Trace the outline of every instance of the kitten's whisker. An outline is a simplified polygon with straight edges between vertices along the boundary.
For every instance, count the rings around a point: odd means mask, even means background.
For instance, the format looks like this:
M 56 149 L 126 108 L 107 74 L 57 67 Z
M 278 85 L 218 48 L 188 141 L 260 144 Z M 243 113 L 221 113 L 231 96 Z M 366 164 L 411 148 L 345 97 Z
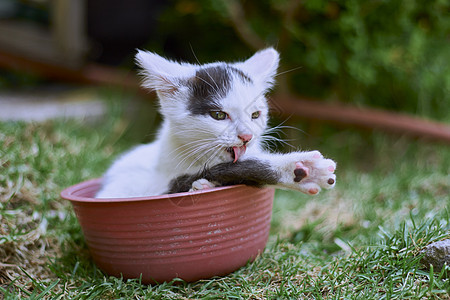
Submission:
M 205 149 L 198 149 L 201 150 L 203 154 L 196 157 L 191 163 L 188 167 L 188 169 L 189 169 L 203 158 L 208 155 L 211 151 L 215 152 L 215 150 L 220 148 L 220 145 L 215 145 L 211 148 Z M 210 155 L 206 160 L 207 161 L 209 161 L 210 158 L 214 156 Z
M 214 131 L 206 127 L 190 127 L 186 128 L 184 123 L 184 125 L 175 126 L 174 129 L 176 129 L 178 133 L 179 132 L 193 132 L 198 133 L 199 131 L 202 132 L 209 133 L 213 133 Z
M 203 144 L 216 141 L 217 140 L 213 138 L 209 138 L 207 139 L 203 139 L 195 141 L 188 142 L 181 145 L 173 150 L 170 154 L 179 150 L 187 146 L 188 149 L 192 147 L 197 147 L 199 144 Z
M 265 142 L 267 141 L 262 141 L 261 144 L 263 148 L 267 150 L 272 151 L 274 150 L 274 146 L 273 146 L 269 143 Z
M 205 142 L 201 143 L 196 143 L 196 145 L 193 145 L 185 149 L 173 158 L 180 158 L 180 160 L 177 165 L 177 169 L 179 167 L 183 164 L 190 158 L 194 156 L 198 153 L 202 153 L 206 147 L 207 150 L 210 147 L 211 143 L 208 143 Z
M 206 69 L 204 69 L 209 78 L 211 79 L 215 86 L 216 87 L 214 87 L 209 83 L 202 79 L 196 76 L 194 76 L 198 79 L 201 79 L 204 83 L 208 84 L 212 89 L 213 87 L 214 92 L 218 93 L 219 88 L 217 84 L 214 80 L 212 76 L 210 75 Z M 192 45 L 190 45 L 190 48 L 193 55 L 198 64 L 198 65 L 202 65 L 201 64 L 193 49 Z
M 296 139 L 283 139 L 275 136 L 269 135 L 263 135 L 265 136 L 261 136 L 263 140 L 275 140 L 281 142 L 289 141 L 293 141 Z
M 171 156 L 173 156 L 174 160 L 179 159 L 181 160 L 178 163 L 177 167 L 182 164 L 185 160 L 187 160 L 192 153 L 195 152 L 198 147 L 198 145 L 193 146 L 188 148 L 180 149 L 177 150 L 183 150 L 181 151 L 175 151 L 175 150 L 168 154 Z M 172 155 L 177 152 L 179 152 L 175 155 Z
M 177 164 L 177 168 L 182 164 L 186 162 L 189 158 L 194 157 L 196 157 L 187 168 L 188 169 L 189 169 L 197 162 L 204 157 L 215 148 L 220 147 L 220 145 L 215 145 L 215 143 L 211 143 L 216 140 L 214 139 L 210 139 L 206 141 L 204 140 L 199 141 L 194 144 L 192 142 L 190 143 L 194 145 L 191 145 L 185 149 L 174 158 L 178 157 L 182 160 Z M 202 154 L 200 155 L 196 155 L 200 153 Z
M 262 136 L 262 141 L 263 141 L 265 145 L 273 144 L 275 147 L 277 142 L 290 147 L 292 148 L 296 148 L 294 146 L 287 142 L 292 140 L 287 140 L 275 137 L 276 136 L 272 136 L 268 135 L 270 136 Z
M 292 140 L 287 140 L 275 138 L 271 139 L 272 138 L 267 138 L 263 140 L 264 142 L 271 143 L 280 143 L 291 147 L 294 148 L 294 146 L 287 142 L 290 141 L 294 141 Z
M 305 134 L 305 132 L 299 128 L 291 126 L 283 125 L 284 124 L 290 119 L 288 118 L 281 123 L 276 126 L 266 129 L 266 130 L 263 135 L 264 136 L 266 136 L 270 134 L 275 134 L 279 137 L 281 138 L 281 133 L 285 135 L 287 134 L 283 132 L 283 129 L 289 129 L 298 131 Z
M 193 55 L 199 66 L 200 64 L 201 66 L 201 63 L 197 57 L 193 48 L 191 44 L 189 43 L 190 48 Z
M 213 83 L 214 83 L 215 87 L 204 79 L 197 76 L 194 77 L 202 81 L 207 84 L 213 89 L 214 93 L 220 94 L 218 93 L 220 93 L 220 89 L 216 82 L 215 81 L 207 71 L 205 69 L 206 74 L 209 76 Z
M 277 131 L 279 132 L 283 130 L 284 129 L 290 129 L 305 133 L 304 132 L 304 131 L 297 127 L 292 126 L 288 126 L 280 124 L 280 125 L 275 126 L 267 129 L 266 132 L 273 132 Z
M 180 152 L 173 158 L 177 158 L 179 157 L 181 158 L 193 151 L 200 146 L 207 144 L 209 144 L 209 141 L 193 141 L 186 144 L 180 146 L 171 151 L 168 155 L 170 156 L 177 152 Z
M 203 80 L 203 81 L 211 86 L 215 92 L 218 92 L 219 87 L 218 86 L 216 82 L 215 82 L 213 78 L 206 70 L 205 68 L 205 71 L 208 76 L 214 83 L 216 87 L 215 88 L 207 82 Z M 192 45 L 190 45 L 191 51 L 195 59 L 200 66 L 201 64 L 194 51 L 192 47 Z
M 274 75 L 274 78 L 281 75 L 291 72 L 298 70 L 298 69 L 302 69 L 304 67 L 300 66 L 295 68 L 294 68 L 281 72 L 278 73 Z
M 173 150 L 175 151 L 179 150 L 181 148 L 186 147 L 184 146 L 197 145 L 199 143 L 213 142 L 217 140 L 217 138 L 210 137 L 212 138 L 204 138 L 197 140 L 193 140 L 189 142 L 184 143 L 175 149 Z
M 221 152 L 224 151 L 224 147 L 220 145 L 216 145 L 214 153 L 211 154 L 205 163 L 205 166 L 208 166 L 211 161 L 216 158 L 216 155 Z

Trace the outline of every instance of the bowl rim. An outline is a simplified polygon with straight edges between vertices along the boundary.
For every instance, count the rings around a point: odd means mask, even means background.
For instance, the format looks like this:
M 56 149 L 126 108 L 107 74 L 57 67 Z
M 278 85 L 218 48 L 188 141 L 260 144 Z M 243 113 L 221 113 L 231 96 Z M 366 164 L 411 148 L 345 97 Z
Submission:
M 128 202 L 143 201 L 162 200 L 178 198 L 189 196 L 206 194 L 215 193 L 226 190 L 246 188 L 253 188 L 242 184 L 227 186 L 215 187 L 210 189 L 194 191 L 190 192 L 184 192 L 171 194 L 167 194 L 152 196 L 133 197 L 119 198 L 96 198 L 80 196 L 75 195 L 76 192 L 88 185 L 96 184 L 100 184 L 103 178 L 95 178 L 93 179 L 87 180 L 73 185 L 66 188 L 61 191 L 60 196 L 64 199 L 73 202 L 96 203 L 108 203 L 115 202 L 113 203 Z M 263 187 L 264 189 L 269 187 Z

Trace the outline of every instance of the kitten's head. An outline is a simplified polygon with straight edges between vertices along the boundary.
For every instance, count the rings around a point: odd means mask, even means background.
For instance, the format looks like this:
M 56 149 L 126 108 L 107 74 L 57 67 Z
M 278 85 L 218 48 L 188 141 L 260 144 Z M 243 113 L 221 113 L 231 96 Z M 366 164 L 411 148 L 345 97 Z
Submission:
M 171 123 L 176 130 L 172 131 L 173 138 L 186 145 L 184 151 L 190 151 L 194 155 L 204 155 L 205 159 L 215 156 L 224 161 L 236 161 L 245 151 L 247 147 L 258 146 L 262 135 L 266 129 L 268 117 L 268 106 L 265 95 L 273 85 L 279 59 L 278 52 L 271 47 L 258 52 L 244 62 L 230 63 L 219 62 L 202 65 L 195 65 L 171 61 L 151 52 L 139 51 L 136 57 L 137 63 L 141 66 L 144 77 L 143 86 L 157 92 L 160 102 L 161 112 L 166 120 Z

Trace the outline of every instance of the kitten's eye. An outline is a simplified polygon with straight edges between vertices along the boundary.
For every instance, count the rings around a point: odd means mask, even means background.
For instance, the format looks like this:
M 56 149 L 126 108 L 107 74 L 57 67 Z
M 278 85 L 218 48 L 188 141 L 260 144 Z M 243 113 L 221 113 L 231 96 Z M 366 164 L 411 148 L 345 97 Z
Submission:
M 251 116 L 253 120 L 254 119 L 258 119 L 260 117 L 260 113 L 262 112 L 259 111 L 255 111 L 257 112 L 253 112 Z
M 216 120 L 225 120 L 228 116 L 228 114 L 222 111 L 211 111 L 210 114 L 210 116 Z

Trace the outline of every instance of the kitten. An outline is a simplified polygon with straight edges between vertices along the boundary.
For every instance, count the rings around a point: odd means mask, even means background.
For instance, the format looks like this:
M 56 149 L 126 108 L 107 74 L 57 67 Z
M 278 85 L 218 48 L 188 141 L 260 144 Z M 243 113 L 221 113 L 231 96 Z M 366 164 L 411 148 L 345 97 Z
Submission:
M 282 154 L 265 152 L 262 146 L 263 133 L 267 130 L 268 106 L 265 94 L 272 88 L 279 61 L 279 54 L 272 47 L 258 52 L 244 62 L 230 63 L 219 62 L 201 65 L 174 62 L 150 52 L 138 51 L 135 59 L 142 69 L 143 87 L 156 91 L 164 120 L 156 140 L 149 144 L 138 146 L 116 160 L 104 176 L 102 189 L 97 194 L 97 198 L 130 197 L 156 195 L 205 189 L 223 185 L 244 184 L 255 186 L 272 186 L 297 190 L 311 195 L 316 194 L 323 188 L 333 188 L 336 180 L 334 172 L 337 165 L 332 160 L 326 159 L 317 151 Z

